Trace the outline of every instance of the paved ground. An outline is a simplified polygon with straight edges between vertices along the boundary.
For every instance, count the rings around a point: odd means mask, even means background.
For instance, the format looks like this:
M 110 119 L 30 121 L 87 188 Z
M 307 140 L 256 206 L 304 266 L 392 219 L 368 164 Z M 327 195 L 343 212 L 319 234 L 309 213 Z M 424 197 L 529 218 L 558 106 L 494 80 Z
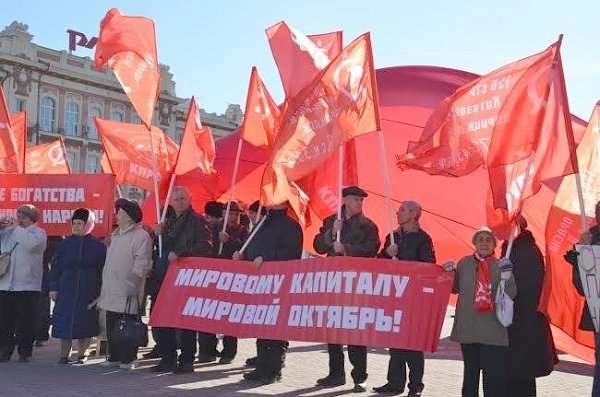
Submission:
M 182 375 L 167 374 L 159 375 L 150 372 L 146 369 L 157 361 L 151 360 L 140 361 L 140 367 L 130 371 L 107 369 L 98 365 L 103 359 L 93 358 L 83 366 L 60 365 L 56 363 L 60 346 L 57 340 L 51 340 L 45 347 L 36 348 L 32 363 L 25 364 L 14 361 L 0 364 L 0 397 L 49 397 L 53 396 L 74 397 L 108 396 L 113 397 L 146 396 L 172 396 L 176 397 L 193 396 L 310 396 L 331 397 L 351 394 L 350 366 L 347 362 L 348 384 L 334 389 L 322 389 L 314 387 L 315 380 L 327 373 L 326 345 L 309 343 L 292 343 L 289 352 L 281 383 L 265 386 L 241 381 L 242 374 L 247 371 L 243 364 L 246 358 L 255 355 L 254 340 L 240 340 L 238 359 L 229 365 L 223 366 L 215 364 L 196 365 L 195 373 Z M 424 396 L 459 396 L 462 376 L 462 363 L 458 345 L 447 340 L 452 321 L 450 310 L 446 317 L 439 352 L 427 355 L 424 383 L 426 387 Z M 538 380 L 538 396 L 556 397 L 561 396 L 590 396 L 593 368 L 569 356 L 561 355 L 562 361 L 550 376 Z M 368 358 L 369 388 L 385 383 L 388 357 L 386 350 L 370 350 Z M 362 396 L 375 395 L 369 392 Z

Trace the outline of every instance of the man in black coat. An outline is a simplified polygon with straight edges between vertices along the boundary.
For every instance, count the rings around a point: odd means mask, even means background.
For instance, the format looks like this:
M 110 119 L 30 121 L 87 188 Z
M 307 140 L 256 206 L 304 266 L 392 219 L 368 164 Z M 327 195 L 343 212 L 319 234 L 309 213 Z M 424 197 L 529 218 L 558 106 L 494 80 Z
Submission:
M 332 256 L 376 257 L 380 244 L 377 225 L 362 214 L 363 199 L 368 196 L 365 191 L 355 186 L 345 188 L 342 192 L 344 202 L 341 219 L 337 219 L 337 215 L 333 215 L 325 219 L 319 233 L 312 243 L 317 253 Z M 325 387 L 335 387 L 346 383 L 345 376 L 343 346 L 338 344 L 328 344 L 329 362 L 329 374 L 325 377 L 317 380 L 317 385 Z M 348 354 L 350 361 L 354 367 L 351 374 L 354 381 L 354 392 L 365 392 L 367 375 L 366 346 L 358 346 L 348 345 Z M 336 239 L 340 231 L 340 240 Z
M 254 237 L 250 242 L 243 253 L 236 252 L 232 259 L 243 259 L 251 261 L 256 268 L 261 268 L 264 262 L 275 261 L 283 261 L 301 259 L 303 243 L 303 232 L 298 222 L 287 215 L 287 204 L 283 204 L 267 207 L 266 218 L 257 225 L 258 229 Z M 288 345 L 288 341 L 261 339 L 257 339 L 257 345 L 258 355 L 255 369 L 251 372 L 244 374 L 244 380 L 257 380 L 264 384 L 268 384 L 280 381 L 282 376 L 281 371 Z
M 212 249 L 212 236 L 205 218 L 195 212 L 191 206 L 191 197 L 186 188 L 178 186 L 173 189 L 171 200 L 171 206 L 167 211 L 165 222 L 157 225 L 154 230 L 157 236 L 162 234 L 163 244 L 162 257 L 156 259 L 154 266 L 154 274 L 158 281 L 160 290 L 160 284 L 166 275 L 169 264 L 181 257 L 209 257 Z M 182 353 L 177 364 L 177 350 L 176 329 L 172 328 L 160 328 L 158 343 L 162 360 L 150 370 L 156 372 L 166 372 L 173 371 L 177 373 L 193 372 L 193 364 L 196 353 L 196 332 L 191 330 L 179 330 L 181 338 L 181 349 Z
M 403 201 L 396 214 L 399 227 L 394 232 L 394 244 L 391 243 L 389 234 L 378 257 L 391 259 L 395 258 L 401 260 L 435 263 L 436 259 L 432 239 L 425 231 L 420 228 L 419 220 L 422 213 L 422 206 L 414 201 Z M 389 348 L 390 358 L 387 376 L 387 383 L 383 386 L 373 388 L 375 392 L 389 395 L 400 394 L 404 391 L 407 375 L 406 366 L 410 369 L 408 386 L 409 392 L 408 397 L 419 397 L 424 389 L 423 378 L 425 361 L 423 352 L 400 349 Z
M 595 366 L 592 393 L 592 397 L 600 397 L 600 333 L 596 333 L 593 321 L 586 301 L 583 309 L 579 325 L 579 329 L 594 332 L 595 336 Z M 578 244 L 583 245 L 600 245 L 600 200 L 595 207 L 595 215 L 596 225 L 592 226 L 589 230 L 582 233 Z M 572 266 L 572 281 L 579 295 L 585 296 L 584 290 L 582 284 L 577 259 L 578 254 L 574 248 L 565 254 L 565 258 Z
M 520 232 L 514 241 L 509 260 L 514 264 L 513 272 L 517 286 L 517 293 L 514 303 L 514 321 L 508 328 L 509 340 L 507 367 L 508 395 L 518 397 L 531 397 L 536 395 L 536 382 L 535 378 L 549 375 L 558 361 L 548 320 L 543 313 L 537 311 L 544 278 L 544 261 L 542 253 L 536 244 L 533 234 L 527 229 L 527 220 L 520 215 L 517 220 Z M 506 254 L 507 244 L 505 241 L 502 248 L 502 256 Z
M 231 202 L 227 223 L 226 231 L 223 232 L 223 221 L 219 221 L 212 225 L 212 239 L 214 243 L 212 247 L 212 256 L 216 258 L 227 259 L 232 259 L 234 253 L 240 250 L 249 235 L 247 228 L 240 224 L 242 209 L 236 202 Z M 198 358 L 198 362 L 211 362 L 216 360 L 216 355 L 220 354 L 219 364 L 228 364 L 232 362 L 237 353 L 237 346 L 238 342 L 237 337 L 224 335 L 223 340 L 223 350 L 218 354 L 217 348 L 218 340 L 215 333 L 198 332 L 198 345 L 199 349 Z M 219 255 L 219 248 L 222 243 L 221 253 Z

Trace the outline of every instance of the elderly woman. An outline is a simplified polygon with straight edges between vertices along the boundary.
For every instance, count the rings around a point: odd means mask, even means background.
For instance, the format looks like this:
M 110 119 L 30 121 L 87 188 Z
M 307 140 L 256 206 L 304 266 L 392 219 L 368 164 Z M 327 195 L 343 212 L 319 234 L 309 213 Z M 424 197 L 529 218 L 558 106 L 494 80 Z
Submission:
M 456 267 L 456 274 L 452 292 L 459 294 L 451 339 L 461 344 L 464 366 L 462 392 L 463 397 L 478 397 L 480 372 L 483 371 L 483 388 L 485 397 L 506 396 L 506 361 L 508 341 L 508 330 L 499 322 L 494 309 L 494 300 L 501 278 L 505 280 L 505 291 L 513 299 L 516 295 L 516 286 L 512 271 L 512 264 L 507 259 L 497 260 L 494 254 L 498 240 L 489 228 L 484 227 L 476 231 L 472 239 L 476 252 L 461 259 Z M 449 270 L 452 266 L 445 264 L 444 269 Z
M 93 212 L 85 208 L 80 208 L 74 211 L 72 218 L 72 235 L 61 241 L 52 259 L 49 285 L 50 297 L 55 303 L 52 318 L 52 336 L 61 340 L 61 351 L 59 364 L 68 364 L 73 339 L 79 339 L 77 363 L 82 365 L 86 360 L 91 337 L 98 335 L 98 314 L 94 307 L 100 294 L 101 276 L 106 254 L 106 248 L 101 241 L 90 234 L 95 226 L 95 217 Z
M 47 242 L 47 235 L 37 224 L 40 214 L 38 209 L 30 204 L 24 204 L 17 209 L 17 219 L 3 219 L 0 223 L 0 244 L 3 253 L 11 252 L 9 269 L 0 279 L 0 362 L 6 362 L 10 360 L 16 345 L 18 350 L 20 362 L 30 362 L 34 340 L 35 312 L 37 301 L 41 290 L 43 274 L 43 255 Z
M 106 310 L 106 322 L 109 356 L 103 366 L 119 366 L 123 369 L 132 369 L 134 361 L 137 357 L 138 346 L 124 345 L 113 339 L 113 331 L 120 319 L 126 316 L 136 317 L 140 314 L 145 278 L 151 267 L 152 241 L 148 233 L 140 223 L 142 219 L 142 211 L 136 202 L 128 201 L 119 208 L 116 217 L 118 227 L 112 234 L 103 271 L 101 292 L 98 304 L 99 308 Z

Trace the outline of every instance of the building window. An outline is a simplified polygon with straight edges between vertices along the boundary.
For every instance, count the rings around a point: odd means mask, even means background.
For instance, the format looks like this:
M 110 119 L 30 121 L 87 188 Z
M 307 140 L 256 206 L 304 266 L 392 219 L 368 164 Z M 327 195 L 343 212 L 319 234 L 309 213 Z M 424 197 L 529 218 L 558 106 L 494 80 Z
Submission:
M 18 97 L 15 102 L 15 112 L 22 112 L 26 111 L 26 101 L 22 99 L 18 99 Z
M 79 127 L 79 105 L 74 102 L 68 102 L 66 107 L 65 120 L 65 135 L 77 136 Z
M 114 110 L 111 113 L 111 120 L 121 122 L 123 122 L 124 118 L 122 113 L 118 111 Z
M 95 154 L 89 153 L 88 152 L 87 158 L 86 169 L 86 173 L 96 173 L 100 172 L 99 169 L 99 156 Z
M 133 113 L 131 117 L 131 123 L 136 124 L 142 124 L 142 121 L 140 117 L 135 113 Z
M 42 98 L 41 103 L 41 114 L 40 121 L 42 131 L 55 132 L 55 100 L 47 96 Z
M 89 111 L 89 116 L 87 130 L 87 137 L 91 139 L 98 139 L 98 132 L 96 126 L 94 122 L 94 117 L 102 117 L 102 113 L 101 109 L 97 106 L 92 106 Z
M 67 150 L 67 155 L 71 172 L 74 173 L 78 173 L 79 171 L 79 163 L 78 159 L 79 157 L 77 152 L 73 150 Z

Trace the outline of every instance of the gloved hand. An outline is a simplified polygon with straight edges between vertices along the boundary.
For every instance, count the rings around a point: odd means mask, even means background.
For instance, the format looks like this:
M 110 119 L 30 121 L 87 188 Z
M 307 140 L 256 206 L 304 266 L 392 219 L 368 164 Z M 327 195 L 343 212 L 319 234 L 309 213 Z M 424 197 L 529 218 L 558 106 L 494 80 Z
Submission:
M 508 280 L 512 275 L 513 268 L 514 266 L 510 259 L 506 258 L 503 258 L 499 260 L 499 265 L 501 273 L 501 279 L 504 280 Z
M 456 270 L 456 265 L 454 261 L 448 261 L 442 264 L 442 266 L 443 270 L 447 272 L 453 271 Z

